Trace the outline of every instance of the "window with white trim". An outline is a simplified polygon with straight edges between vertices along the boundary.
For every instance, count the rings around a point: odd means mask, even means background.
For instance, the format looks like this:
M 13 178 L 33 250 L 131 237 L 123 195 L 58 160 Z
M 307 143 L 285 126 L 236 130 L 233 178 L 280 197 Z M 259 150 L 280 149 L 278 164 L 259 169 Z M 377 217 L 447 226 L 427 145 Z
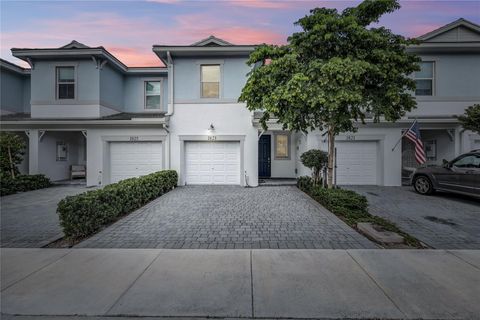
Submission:
M 161 81 L 145 81 L 145 109 L 153 110 L 157 109 L 160 109 L 161 103 Z
M 416 90 L 415 93 L 416 96 L 433 96 L 434 92 L 434 73 L 435 65 L 433 61 L 424 61 L 420 63 L 421 70 L 416 72 L 415 73 Z
M 289 135 L 287 134 L 276 134 L 274 135 L 275 155 L 275 159 L 277 160 L 290 159 L 290 152 Z
M 201 65 L 201 98 L 220 98 L 220 65 Z
M 63 66 L 61 67 L 56 67 L 56 83 L 57 99 L 75 99 L 75 67 L 71 66 Z
M 57 141 L 56 144 L 56 161 L 67 161 L 68 159 L 68 145 L 63 141 Z

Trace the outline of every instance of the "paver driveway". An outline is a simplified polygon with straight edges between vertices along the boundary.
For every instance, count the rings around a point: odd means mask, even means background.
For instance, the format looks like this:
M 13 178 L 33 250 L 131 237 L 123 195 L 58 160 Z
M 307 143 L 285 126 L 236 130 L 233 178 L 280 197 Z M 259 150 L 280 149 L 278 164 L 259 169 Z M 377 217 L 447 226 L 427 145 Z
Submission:
M 75 185 L 71 186 L 57 186 L 44 189 L 25 192 L 2 197 L 0 201 L 0 207 L 1 209 L 0 218 L 1 247 L 41 247 L 63 236 L 56 210 L 58 202 L 66 196 L 80 193 L 86 191 L 86 187 Z
M 431 196 L 423 196 L 418 194 L 410 187 L 351 186 L 347 187 L 368 197 L 370 213 L 386 218 L 395 223 L 402 229 L 433 248 L 442 249 L 480 249 L 480 201 L 472 198 L 446 193 L 438 193 Z
M 319 205 L 294 186 L 246 188 L 231 186 L 188 186 L 177 188 L 155 200 L 143 208 L 131 214 L 94 236 L 77 245 L 77 247 L 151 248 L 322 248 L 376 248 L 374 244 L 349 227 L 331 213 Z

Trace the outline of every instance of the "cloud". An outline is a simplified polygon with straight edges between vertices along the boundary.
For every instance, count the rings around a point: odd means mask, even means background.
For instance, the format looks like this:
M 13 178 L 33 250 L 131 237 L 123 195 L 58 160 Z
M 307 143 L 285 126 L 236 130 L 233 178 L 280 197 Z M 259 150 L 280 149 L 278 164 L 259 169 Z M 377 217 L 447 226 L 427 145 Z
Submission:
M 360 0 L 307 0 L 146 0 L 147 2 L 151 2 L 163 4 L 188 5 L 195 5 L 198 7 L 211 7 L 212 3 L 216 6 L 231 7 L 239 7 L 257 9 L 278 9 L 283 10 L 300 7 L 311 8 L 321 6 L 330 6 L 328 7 L 336 6 L 343 7 L 348 4 L 355 4 L 355 1 L 359 2 Z
M 223 2 L 227 5 L 250 8 L 273 9 L 284 9 L 289 8 L 295 5 L 295 1 L 275 0 L 277 1 L 267 0 L 228 0 Z
M 181 0 L 146 0 L 146 2 L 152 2 L 164 4 L 176 4 L 181 2 Z
M 36 48 L 59 47 L 75 39 L 90 46 L 104 46 L 128 66 L 157 66 L 162 64 L 151 50 L 152 44 L 190 44 L 207 37 L 213 35 L 235 44 L 251 44 L 268 43 L 281 44 L 286 42 L 287 35 L 296 30 L 293 26 L 293 22 L 307 13 L 309 9 L 318 6 L 335 7 L 339 9 L 354 5 L 360 1 L 316 1 L 264 0 L 189 1 L 175 0 L 149 0 L 165 6 L 145 6 L 145 2 L 124 2 L 113 5 L 102 4 L 97 7 L 95 3 L 89 3 L 88 7 L 81 1 L 51 5 L 47 2 L 41 2 L 42 10 L 50 9 L 51 15 L 41 14 L 29 7 L 29 11 L 22 15 L 22 19 L 17 21 L 3 19 L 7 15 L 12 14 L 6 10 L 2 10 L 2 31 L 0 34 L 1 56 L 6 59 L 14 60 L 8 50 L 12 47 Z M 402 9 L 382 17 L 380 24 L 390 28 L 394 31 L 411 37 L 421 35 L 456 19 L 461 16 L 478 23 L 478 15 L 480 4 L 473 4 L 468 1 L 451 2 L 447 1 L 401 1 Z
M 190 44 L 213 34 L 235 44 L 284 43 L 287 37 L 266 27 L 243 26 L 233 21 L 216 17 L 210 13 L 204 13 L 179 15 L 174 18 L 172 23 L 160 22 L 146 18 L 133 18 L 113 13 L 102 13 L 84 12 L 65 19 L 41 19 L 33 21 L 22 30 L 2 32 L 0 38 L 2 48 L 1 57 L 12 60 L 9 49 L 13 47 L 28 48 L 42 48 L 51 47 L 56 48 L 66 44 L 72 40 L 76 40 L 89 46 L 103 46 L 128 66 L 161 66 L 161 62 L 151 49 L 153 44 Z
M 421 24 L 417 24 L 406 26 L 404 28 L 404 34 L 410 37 L 418 37 L 425 34 L 437 29 L 443 25 L 441 24 L 428 24 L 425 23 Z
M 158 35 L 158 31 L 151 30 L 147 21 L 141 20 L 130 20 L 114 14 L 107 14 L 81 13 L 67 19 L 54 19 L 38 20 L 33 23 L 34 27 L 26 31 L 22 30 L 2 32 L 0 36 L 2 47 L 1 56 L 6 57 L 10 56 L 8 50 L 13 47 L 34 48 L 59 47 L 68 43 L 72 40 L 76 40 L 90 46 L 104 46 L 123 62 L 130 66 L 157 66 L 162 64 L 151 50 L 151 39 Z
M 254 0 L 213 0 L 211 1 L 199 0 L 146 0 L 147 2 L 151 2 L 163 4 L 189 4 L 204 5 L 208 6 L 213 2 L 215 2 L 215 5 L 229 6 L 242 7 L 252 8 L 271 9 L 283 9 L 291 7 L 295 5 L 295 3 L 301 2 L 305 2 L 305 0 Z M 308 3 L 315 0 L 306 0 Z
M 170 32 L 174 35 L 174 39 L 182 39 L 187 40 L 191 43 L 207 37 L 213 35 L 235 44 L 248 44 L 271 43 L 282 43 L 286 42 L 286 36 L 270 29 L 257 26 L 242 26 L 227 20 L 225 20 L 210 14 L 190 14 L 179 16 L 175 19 L 176 23 L 175 27 Z
M 116 57 L 120 59 L 123 63 L 130 67 L 141 66 L 163 66 L 158 57 L 150 50 L 147 51 L 143 48 L 135 48 L 125 47 L 111 46 L 107 45 L 106 49 Z
M 233 27 L 226 29 L 217 31 L 216 35 L 220 38 L 224 39 L 232 43 L 237 44 L 259 44 L 263 43 L 276 44 L 282 44 L 286 43 L 287 36 L 285 36 L 269 30 L 257 30 L 256 28 L 240 27 Z

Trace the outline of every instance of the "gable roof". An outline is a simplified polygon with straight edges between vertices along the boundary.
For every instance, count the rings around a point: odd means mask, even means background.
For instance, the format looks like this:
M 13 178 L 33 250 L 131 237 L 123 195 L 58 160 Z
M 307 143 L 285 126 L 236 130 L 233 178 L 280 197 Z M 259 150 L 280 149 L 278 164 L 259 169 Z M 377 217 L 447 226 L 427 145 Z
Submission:
M 248 56 L 258 45 L 236 45 L 211 35 L 209 37 L 196 42 L 190 45 L 153 45 L 152 51 L 159 57 L 162 62 L 166 65 L 170 62 L 172 58 L 179 57 L 190 57 L 188 58 L 200 57 L 236 56 Z
M 475 34 L 479 36 L 477 41 L 480 41 L 480 26 L 474 23 L 463 18 L 460 19 L 420 36 L 417 39 L 423 42 L 458 42 L 475 41 Z
M 229 46 L 233 45 L 233 44 L 224 40 L 211 35 L 211 36 L 196 42 L 191 45 L 192 46 Z
M 75 40 L 72 40 L 71 42 L 66 45 L 63 46 L 58 49 L 69 49 L 88 48 L 92 48 L 88 46 Z
M 462 18 L 459 19 L 416 38 L 420 42 L 417 44 L 411 45 L 406 49 L 410 52 L 430 54 L 433 53 L 480 53 L 480 26 L 472 22 Z
M 108 61 L 113 66 L 123 72 L 140 74 L 166 72 L 166 67 L 128 67 L 122 62 L 102 46 L 95 47 L 91 47 L 74 40 L 63 46 L 56 48 L 11 48 L 12 55 L 34 66 L 35 60 L 58 58 L 66 58 L 70 59 L 83 58 L 93 59 L 99 68 L 102 61 Z

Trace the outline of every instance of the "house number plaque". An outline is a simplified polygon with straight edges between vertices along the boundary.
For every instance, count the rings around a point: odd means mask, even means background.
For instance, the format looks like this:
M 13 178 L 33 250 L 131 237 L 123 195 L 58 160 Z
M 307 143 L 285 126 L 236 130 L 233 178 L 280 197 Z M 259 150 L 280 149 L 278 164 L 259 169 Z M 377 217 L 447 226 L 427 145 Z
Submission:
M 137 136 L 130 136 L 129 139 L 131 141 L 138 141 L 139 139 L 139 137 Z
M 346 135 L 346 140 L 350 141 L 354 141 L 355 140 L 355 136 L 353 135 Z
M 217 137 L 215 136 L 208 136 L 207 139 L 209 141 L 216 141 L 217 139 Z

